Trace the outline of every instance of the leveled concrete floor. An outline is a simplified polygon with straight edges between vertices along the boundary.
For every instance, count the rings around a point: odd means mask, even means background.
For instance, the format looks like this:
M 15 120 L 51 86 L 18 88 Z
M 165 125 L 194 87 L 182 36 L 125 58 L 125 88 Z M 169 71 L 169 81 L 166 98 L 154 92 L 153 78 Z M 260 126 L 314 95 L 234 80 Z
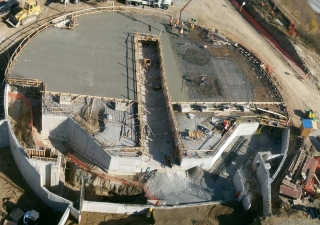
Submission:
M 164 50 L 166 73 L 170 84 L 180 83 L 179 72 L 173 50 L 170 43 L 170 39 L 165 30 L 164 25 L 149 15 L 146 19 L 141 15 L 129 13 L 113 13 L 109 12 L 83 16 L 77 18 L 79 25 L 72 31 L 55 28 L 50 28 L 41 33 L 25 48 L 17 59 L 10 74 L 11 77 L 30 78 L 37 78 L 47 82 L 47 91 L 88 95 L 118 98 L 132 99 L 136 99 L 136 93 L 134 81 L 135 79 L 134 47 L 132 34 L 137 31 L 143 33 L 159 34 L 162 29 L 161 37 Z M 179 91 L 177 100 L 184 100 L 184 94 Z M 149 25 L 151 25 L 151 31 L 149 31 Z M 172 90 L 174 96 L 175 89 Z

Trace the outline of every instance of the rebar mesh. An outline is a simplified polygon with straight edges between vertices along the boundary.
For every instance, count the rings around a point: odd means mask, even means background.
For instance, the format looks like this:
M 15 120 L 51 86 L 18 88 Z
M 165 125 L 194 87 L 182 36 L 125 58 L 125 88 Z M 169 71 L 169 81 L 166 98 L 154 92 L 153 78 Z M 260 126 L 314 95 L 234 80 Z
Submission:
M 187 35 L 178 37 L 171 35 L 172 44 L 176 52 L 182 74 L 184 83 L 187 87 L 187 96 L 190 101 L 254 101 L 255 97 L 253 91 L 254 88 L 252 82 L 250 81 L 245 73 L 233 58 L 227 57 L 216 57 L 211 52 L 204 48 L 200 48 L 198 44 L 192 41 Z M 201 76 L 206 75 L 206 81 L 201 84 Z M 222 46 L 208 46 L 211 48 L 218 48 Z

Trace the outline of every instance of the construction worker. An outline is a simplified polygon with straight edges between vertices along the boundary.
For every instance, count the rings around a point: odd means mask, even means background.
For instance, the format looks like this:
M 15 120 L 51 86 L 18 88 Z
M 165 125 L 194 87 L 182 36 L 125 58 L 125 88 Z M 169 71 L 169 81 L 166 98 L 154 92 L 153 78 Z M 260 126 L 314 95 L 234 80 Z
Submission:
M 175 26 L 176 28 L 179 24 L 179 19 L 176 19 Z
M 147 212 L 147 218 L 150 218 L 151 217 L 153 212 L 153 208 L 149 208 Z
M 201 75 L 200 78 L 200 85 L 204 84 L 206 81 L 206 75 Z
M 179 32 L 179 36 L 182 36 L 184 31 L 182 27 Z
M 171 16 L 170 21 L 170 25 L 172 28 L 173 19 Z
M 194 28 L 194 24 L 192 22 L 190 26 L 190 30 L 191 32 Z

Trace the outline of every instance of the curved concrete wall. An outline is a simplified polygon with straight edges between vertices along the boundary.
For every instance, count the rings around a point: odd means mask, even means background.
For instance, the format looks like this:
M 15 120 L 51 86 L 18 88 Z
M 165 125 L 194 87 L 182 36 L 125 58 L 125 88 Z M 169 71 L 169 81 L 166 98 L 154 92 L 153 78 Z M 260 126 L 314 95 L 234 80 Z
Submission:
M 23 177 L 28 184 L 31 188 L 40 198 L 44 203 L 56 210 L 61 212 L 65 212 L 68 207 L 74 204 L 70 201 L 51 192 L 44 187 L 44 180 L 42 179 L 43 175 L 41 173 L 41 169 L 37 170 L 35 166 L 29 158 L 25 154 L 23 149 L 20 145 L 18 141 L 15 136 L 10 123 L 8 123 L 8 133 L 9 143 L 12 155 Z M 5 88 L 4 101 L 6 118 L 8 118 L 8 93 L 11 87 L 7 84 Z M 73 207 L 71 207 L 71 212 L 75 218 L 79 220 L 80 216 L 80 212 Z

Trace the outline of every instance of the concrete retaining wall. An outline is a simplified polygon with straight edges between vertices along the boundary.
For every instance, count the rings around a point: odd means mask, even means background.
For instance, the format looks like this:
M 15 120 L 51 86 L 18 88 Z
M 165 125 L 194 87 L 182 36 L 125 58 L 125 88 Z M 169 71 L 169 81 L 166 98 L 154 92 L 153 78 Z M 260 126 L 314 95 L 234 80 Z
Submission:
M 265 163 L 265 158 L 266 160 L 269 155 L 271 155 L 271 152 L 258 152 L 252 163 L 252 169 L 254 173 L 255 171 L 260 184 L 261 190 L 261 194 L 263 197 L 263 216 L 269 216 L 271 213 L 271 180 L 269 170 L 271 168 L 269 163 Z
M 121 204 L 102 202 L 98 202 L 84 201 L 82 211 L 91 212 L 111 213 L 124 214 L 142 214 L 146 212 L 146 210 L 151 206 L 143 205 L 139 205 Z
M 39 174 L 40 172 L 41 180 L 41 185 L 44 185 L 48 187 L 54 188 L 58 188 L 59 182 L 60 173 L 61 163 L 61 158 L 59 157 L 57 161 L 57 162 L 46 161 L 31 159 L 29 159 L 32 164 L 38 172 Z
M 288 149 L 289 147 L 290 133 L 290 129 L 288 128 L 286 129 L 282 129 L 282 138 L 281 142 L 282 140 L 281 147 L 281 154 L 287 154 Z
M 244 195 L 245 186 L 244 183 L 245 183 L 244 180 L 245 179 L 242 175 L 240 171 L 241 170 L 237 170 L 233 178 L 233 182 L 236 192 L 239 192 L 240 190 L 240 193 L 237 199 L 239 200 L 237 201 L 241 201 Z
M 251 123 L 240 123 L 237 128 L 236 131 L 237 132 L 237 136 L 243 136 L 250 135 L 254 134 L 257 129 L 258 129 L 259 125 L 259 123 L 258 122 L 255 122 Z
M 4 148 L 3 147 L 9 146 L 8 128 L 8 125 L 6 120 L 1 120 L 0 123 L 0 148 Z
M 282 139 L 281 150 L 281 154 L 283 154 L 283 157 L 280 164 L 279 164 L 278 168 L 271 178 L 271 183 L 276 178 L 282 168 L 284 163 L 286 159 L 289 146 L 290 136 L 290 129 L 288 128 L 286 129 L 282 129 Z
M 72 206 L 69 206 L 64 213 L 59 222 L 58 225 L 64 225 L 67 221 L 69 217 L 70 211 L 70 207 Z
M 220 143 L 220 145 L 212 157 L 194 158 L 183 157 L 180 166 L 184 168 L 186 170 L 196 166 L 200 166 L 201 167 L 205 170 L 209 170 L 234 139 L 237 136 L 251 135 L 256 131 L 259 126 L 259 122 L 256 122 L 252 123 L 240 123 L 236 129 L 230 134 L 230 136 Z
M 67 138 L 69 143 L 76 152 L 92 161 L 104 169 L 109 169 L 111 158 L 111 156 L 90 136 L 88 134 L 85 130 L 81 128 L 79 124 L 76 123 L 76 121 L 69 117 L 67 125 Z
M 112 156 L 107 153 L 107 151 L 102 148 L 99 143 L 98 143 L 73 119 L 69 117 L 67 121 L 67 138 L 69 143 L 73 148 L 76 152 L 100 166 L 101 168 L 112 171 L 124 171 L 129 172 L 136 171 L 140 171 L 139 167 L 141 164 L 141 157 L 128 157 Z
M 36 168 L 26 156 L 23 150 L 20 146 L 13 133 L 9 125 L 9 136 L 11 152 L 16 163 L 23 177 L 28 184 L 31 188 L 40 198 L 44 202 L 49 206 L 63 213 L 66 209 L 72 202 L 68 201 L 68 200 L 54 194 L 49 191 L 43 186 L 45 181 L 42 177 L 42 174 L 46 172 L 41 170 L 43 168 Z
M 214 154 L 212 162 L 210 167 L 210 169 L 215 162 L 216 162 L 221 155 L 226 149 L 230 144 L 236 136 L 252 135 L 257 129 L 259 127 L 259 123 L 257 122 L 255 123 L 240 123 L 236 129 L 234 131 L 228 138 L 218 149 L 216 153 Z
M 42 129 L 41 134 L 45 137 L 43 138 L 51 137 L 60 140 L 65 141 L 67 138 L 67 127 L 68 121 L 67 123 L 68 117 L 66 116 L 60 116 L 46 115 L 42 115 Z
M 9 143 L 12 155 L 23 177 L 28 184 L 31 188 L 38 196 L 44 203 L 56 210 L 61 212 L 65 212 L 68 207 L 74 203 L 57 195 L 49 191 L 43 186 L 45 182 L 42 178 L 42 168 L 37 169 L 30 159 L 26 156 L 23 149 L 20 145 L 15 136 L 13 132 L 10 124 L 8 122 L 8 127 L 7 132 L 8 130 Z M 8 115 L 8 91 L 10 90 L 10 86 L 6 84 L 5 91 L 4 100 L 6 118 Z M 70 214 L 72 211 L 76 219 L 80 218 L 80 213 L 76 210 L 71 208 Z
M 198 166 L 206 170 L 210 169 L 212 164 L 212 157 L 204 158 L 199 158 L 189 157 L 191 158 L 183 157 L 180 166 L 185 170 L 187 170 L 196 166 Z
M 112 155 L 109 168 L 109 171 L 117 171 L 134 172 L 142 170 L 141 169 L 137 167 L 141 166 L 141 158 L 139 157 L 126 158 L 124 157 L 113 157 Z
M 198 203 L 189 204 L 185 204 L 170 206 L 157 206 L 149 205 L 127 204 L 112 203 L 104 202 L 98 202 L 84 201 L 82 211 L 89 212 L 113 213 L 122 214 L 143 214 L 151 207 L 155 209 L 171 209 L 182 208 L 195 207 L 209 205 L 221 204 L 224 203 L 234 202 L 237 200 L 232 200 L 228 201 L 214 201 Z

